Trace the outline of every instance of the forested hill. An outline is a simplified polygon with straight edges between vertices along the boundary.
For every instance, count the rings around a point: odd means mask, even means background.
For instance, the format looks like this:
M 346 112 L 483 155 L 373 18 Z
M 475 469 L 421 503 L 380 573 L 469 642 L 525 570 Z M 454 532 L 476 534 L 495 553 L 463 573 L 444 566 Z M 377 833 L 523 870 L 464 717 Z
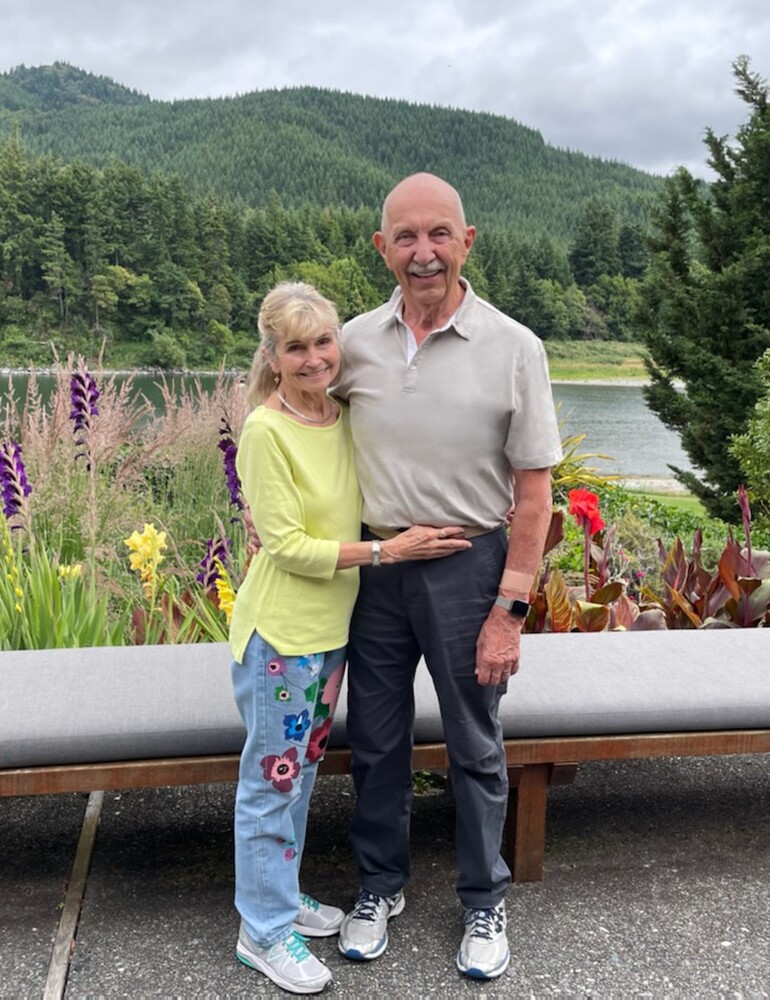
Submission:
M 408 103 L 308 87 L 261 91 L 230 98 L 161 102 L 61 62 L 51 66 L 15 69 L 0 75 L 0 142 L 17 131 L 28 150 L 103 167 L 116 159 L 150 173 L 176 174 L 192 192 L 212 192 L 259 207 L 276 191 L 287 208 L 305 204 L 375 208 L 395 181 L 416 170 L 430 170 L 450 180 L 463 194 L 469 220 L 532 236 L 542 231 L 565 245 L 571 239 L 586 202 L 595 196 L 629 222 L 643 221 L 649 196 L 661 188 L 662 180 L 625 165 L 550 147 L 536 130 L 501 116 Z

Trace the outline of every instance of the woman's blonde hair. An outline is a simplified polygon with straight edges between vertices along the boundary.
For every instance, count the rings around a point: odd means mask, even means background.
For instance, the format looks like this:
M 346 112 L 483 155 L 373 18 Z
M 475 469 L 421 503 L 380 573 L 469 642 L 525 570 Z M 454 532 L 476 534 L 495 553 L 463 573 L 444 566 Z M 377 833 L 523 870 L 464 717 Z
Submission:
M 320 332 L 333 332 L 336 338 L 339 325 L 339 318 L 335 305 L 319 293 L 315 286 L 302 282 L 282 282 L 273 288 L 263 300 L 258 317 L 258 328 L 260 335 L 260 345 L 255 353 L 248 381 L 247 398 L 252 409 L 261 404 L 274 390 L 278 383 L 271 366 L 277 357 L 277 345 L 288 340 L 306 341 L 318 336 Z

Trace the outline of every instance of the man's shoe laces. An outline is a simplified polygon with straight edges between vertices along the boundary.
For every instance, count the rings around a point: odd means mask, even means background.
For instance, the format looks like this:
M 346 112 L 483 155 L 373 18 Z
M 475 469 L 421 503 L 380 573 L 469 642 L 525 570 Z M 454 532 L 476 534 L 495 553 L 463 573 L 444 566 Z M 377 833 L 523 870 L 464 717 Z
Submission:
M 377 911 L 383 901 L 390 911 L 391 905 L 388 897 L 383 897 L 363 889 L 360 892 L 351 915 L 351 920 L 373 922 L 377 919 Z
M 503 931 L 503 913 L 496 908 L 469 908 L 464 917 L 464 924 L 471 925 L 471 938 L 492 941 L 494 935 Z

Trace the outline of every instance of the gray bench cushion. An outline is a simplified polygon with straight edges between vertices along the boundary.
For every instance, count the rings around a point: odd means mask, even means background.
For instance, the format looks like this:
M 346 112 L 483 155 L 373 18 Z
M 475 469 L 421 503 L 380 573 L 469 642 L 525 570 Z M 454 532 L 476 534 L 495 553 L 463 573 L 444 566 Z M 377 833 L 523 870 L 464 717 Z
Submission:
M 239 752 L 244 734 L 231 694 L 230 657 L 226 644 L 181 646 L 124 647 L 0 653 L 0 766 L 4 768 Z M 506 738 L 770 727 L 770 629 L 539 635 L 523 636 L 523 664 L 502 703 L 501 718 Z M 421 664 L 414 686 L 417 701 L 416 742 L 443 740 L 437 702 L 427 670 Z M 343 694 L 330 744 L 344 745 L 345 699 Z

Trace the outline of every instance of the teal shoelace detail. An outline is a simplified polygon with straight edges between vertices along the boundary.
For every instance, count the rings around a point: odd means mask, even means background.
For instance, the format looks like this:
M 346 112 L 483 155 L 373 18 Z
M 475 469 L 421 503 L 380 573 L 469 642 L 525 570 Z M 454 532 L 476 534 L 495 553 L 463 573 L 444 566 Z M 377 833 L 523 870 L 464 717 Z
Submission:
M 286 949 L 294 960 L 299 964 L 310 957 L 310 952 L 305 943 L 307 939 L 297 932 L 293 932 L 286 940 Z

